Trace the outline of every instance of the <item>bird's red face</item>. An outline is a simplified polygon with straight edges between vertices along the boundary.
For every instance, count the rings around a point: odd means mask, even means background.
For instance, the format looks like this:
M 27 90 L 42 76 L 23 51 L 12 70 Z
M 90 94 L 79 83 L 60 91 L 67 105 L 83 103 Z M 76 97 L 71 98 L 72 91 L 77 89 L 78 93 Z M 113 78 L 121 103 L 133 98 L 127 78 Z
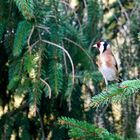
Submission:
M 100 52 L 101 53 L 102 53 L 107 50 L 110 46 L 110 44 L 108 42 L 104 41 L 100 41 L 96 43 L 93 47 L 97 48 Z
M 101 45 L 101 42 L 100 41 L 96 43 L 96 44 L 98 48 L 99 49 Z

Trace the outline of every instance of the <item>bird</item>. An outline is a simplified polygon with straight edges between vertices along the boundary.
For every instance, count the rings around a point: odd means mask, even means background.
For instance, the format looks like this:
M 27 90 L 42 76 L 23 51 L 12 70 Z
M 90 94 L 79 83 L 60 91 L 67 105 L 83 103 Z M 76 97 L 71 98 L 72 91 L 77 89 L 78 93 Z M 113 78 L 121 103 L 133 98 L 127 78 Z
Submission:
M 108 86 L 110 80 L 111 81 L 116 81 L 121 82 L 121 80 L 119 74 L 118 64 L 115 57 L 114 56 L 111 49 L 110 44 L 108 41 L 99 41 L 94 45 L 92 46 L 96 48 L 99 50 L 99 55 L 97 56 L 96 63 L 98 67 L 98 68 L 102 75 L 105 81 L 106 87 Z

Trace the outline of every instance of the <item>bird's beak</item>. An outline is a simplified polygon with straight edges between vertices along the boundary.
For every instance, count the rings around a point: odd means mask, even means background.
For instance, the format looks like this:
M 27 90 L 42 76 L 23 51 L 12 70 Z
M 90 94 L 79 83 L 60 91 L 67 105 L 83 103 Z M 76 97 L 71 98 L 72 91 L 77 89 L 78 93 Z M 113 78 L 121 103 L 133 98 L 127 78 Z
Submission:
M 91 47 L 97 48 L 97 44 L 95 44 Z

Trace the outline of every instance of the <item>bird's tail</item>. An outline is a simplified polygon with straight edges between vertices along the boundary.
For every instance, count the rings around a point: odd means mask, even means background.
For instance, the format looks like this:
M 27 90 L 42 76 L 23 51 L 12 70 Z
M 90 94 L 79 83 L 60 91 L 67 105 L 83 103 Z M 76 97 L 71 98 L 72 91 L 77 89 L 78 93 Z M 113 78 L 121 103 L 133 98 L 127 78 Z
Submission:
M 122 76 L 120 74 L 118 77 L 118 83 L 124 82 L 123 81 Z
M 119 75 L 118 80 L 118 84 L 119 84 L 118 88 L 127 88 L 129 86 L 121 86 L 121 84 L 123 81 L 122 77 Z

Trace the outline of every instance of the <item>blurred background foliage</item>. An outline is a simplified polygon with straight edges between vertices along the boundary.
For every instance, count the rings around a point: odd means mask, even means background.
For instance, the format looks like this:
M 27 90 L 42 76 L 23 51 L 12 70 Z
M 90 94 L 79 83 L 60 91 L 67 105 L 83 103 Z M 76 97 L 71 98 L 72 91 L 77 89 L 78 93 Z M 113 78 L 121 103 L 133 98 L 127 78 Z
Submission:
M 0 139 L 5 140 L 32 140 L 62 140 L 77 139 L 108 139 L 122 139 L 121 136 L 125 139 L 140 139 L 140 99 L 139 92 L 140 58 L 140 41 L 139 37 L 140 27 L 140 0 L 48 0 L 0 0 Z M 129 92 L 132 96 L 128 96 L 125 101 L 114 104 L 108 100 L 106 104 L 94 108 L 90 106 L 91 100 L 95 100 L 100 101 L 101 98 L 107 98 L 106 94 L 100 93 L 104 88 L 104 80 L 99 72 L 95 63 L 96 56 L 98 52 L 92 49 L 92 45 L 97 41 L 104 39 L 110 41 L 114 53 L 120 66 L 120 74 L 130 88 Z M 114 92 L 123 93 L 123 90 L 117 90 Z M 111 87 L 112 94 L 115 89 Z M 100 94 L 99 98 L 93 97 Z M 68 128 L 73 128 L 68 133 Z M 136 79 L 136 81 L 126 81 Z

